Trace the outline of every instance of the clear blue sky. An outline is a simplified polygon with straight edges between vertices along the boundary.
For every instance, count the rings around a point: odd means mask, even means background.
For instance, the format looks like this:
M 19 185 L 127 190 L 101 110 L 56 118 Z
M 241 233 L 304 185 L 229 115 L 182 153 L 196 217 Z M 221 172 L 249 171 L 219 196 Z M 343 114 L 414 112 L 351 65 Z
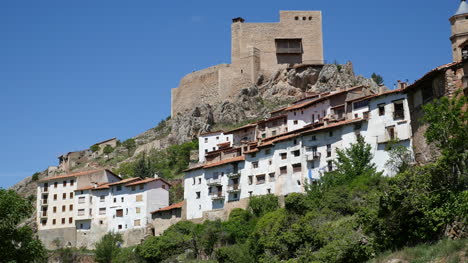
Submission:
M 6 188 L 35 172 L 57 164 L 56 156 L 65 152 L 84 149 L 96 142 L 113 137 L 126 139 L 153 127 L 170 113 L 170 90 L 178 85 L 179 79 L 189 72 L 217 64 L 230 62 L 230 26 L 232 18 L 241 16 L 248 22 L 276 22 L 279 18 L 278 10 L 321 10 L 323 14 L 325 60 L 344 62 L 350 60 L 354 63 L 356 73 L 369 77 L 374 72 L 381 74 L 390 88 L 399 79 L 413 81 L 432 68 L 451 61 L 449 17 L 457 10 L 459 0 L 400 0 L 386 1 L 364 0 L 355 1 L 341 0 L 250 1 L 240 0 L 233 1 L 205 0 L 193 1 L 125 0 L 82 0 L 78 1 L 48 0 L 0 0 L 0 187 Z

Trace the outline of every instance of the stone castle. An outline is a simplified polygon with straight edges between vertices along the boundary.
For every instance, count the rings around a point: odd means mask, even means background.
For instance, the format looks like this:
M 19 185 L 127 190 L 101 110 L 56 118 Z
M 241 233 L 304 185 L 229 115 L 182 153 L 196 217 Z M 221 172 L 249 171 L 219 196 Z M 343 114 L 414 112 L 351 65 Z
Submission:
M 323 52 L 322 27 L 322 16 L 320 11 L 280 11 L 280 23 L 246 23 L 243 18 L 234 18 L 231 27 L 231 64 L 221 64 L 188 74 L 180 81 L 180 85 L 172 90 L 171 116 L 172 116 L 204 103 L 217 103 L 228 100 L 238 93 L 241 89 L 255 84 L 263 77 L 269 77 L 279 69 L 289 67 L 296 64 L 322 67 L 324 63 Z

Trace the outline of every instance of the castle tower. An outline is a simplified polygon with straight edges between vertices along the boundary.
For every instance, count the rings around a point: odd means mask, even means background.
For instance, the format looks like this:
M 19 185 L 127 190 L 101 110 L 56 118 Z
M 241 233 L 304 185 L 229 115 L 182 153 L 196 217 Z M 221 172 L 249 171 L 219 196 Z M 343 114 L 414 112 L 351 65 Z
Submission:
M 456 62 L 459 62 L 465 59 L 468 59 L 468 4 L 466 0 L 462 0 L 458 9 L 456 13 L 449 19 L 451 23 L 451 27 L 452 33 L 450 39 L 452 43 L 453 60 Z

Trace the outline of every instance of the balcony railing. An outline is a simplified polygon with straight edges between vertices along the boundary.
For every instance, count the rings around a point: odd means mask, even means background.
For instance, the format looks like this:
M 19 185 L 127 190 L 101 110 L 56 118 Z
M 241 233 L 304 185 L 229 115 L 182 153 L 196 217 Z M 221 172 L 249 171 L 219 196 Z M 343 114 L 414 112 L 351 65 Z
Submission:
M 232 173 L 229 173 L 227 174 L 228 178 L 236 178 L 240 177 L 240 173 L 236 172 Z
M 221 192 L 217 192 L 219 193 L 211 194 L 212 201 L 213 200 L 221 200 L 225 199 L 225 197 L 223 193 Z
M 228 185 L 228 189 L 227 190 L 229 193 L 238 192 L 240 191 L 240 185 L 238 184 L 234 184 L 232 185 Z
M 307 153 L 306 156 L 306 160 L 308 161 L 312 161 L 318 159 L 320 159 L 321 155 L 321 153 L 317 152 L 313 152 L 311 153 Z
M 48 199 L 41 199 L 41 203 L 40 201 L 41 205 L 45 206 L 48 205 Z
M 207 185 L 212 186 L 217 185 L 221 185 L 221 178 L 209 178 L 207 181 Z

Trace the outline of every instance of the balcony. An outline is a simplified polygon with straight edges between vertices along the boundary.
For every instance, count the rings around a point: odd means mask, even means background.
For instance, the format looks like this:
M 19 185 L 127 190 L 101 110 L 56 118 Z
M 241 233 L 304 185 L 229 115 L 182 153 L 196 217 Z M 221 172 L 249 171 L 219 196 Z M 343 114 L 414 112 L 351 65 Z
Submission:
M 240 173 L 238 172 L 234 172 L 236 173 L 229 173 L 228 172 L 227 177 L 231 179 L 233 178 L 237 178 L 240 177 Z
M 238 184 L 234 184 L 232 185 L 228 185 L 227 192 L 230 193 L 240 192 L 240 185 Z
M 44 187 L 42 190 L 42 192 L 47 193 L 48 191 L 48 187 Z
M 404 111 L 402 110 L 398 110 L 400 111 L 394 111 L 393 116 L 394 120 L 400 119 L 404 119 Z
M 321 155 L 321 153 L 317 152 L 313 152 L 311 153 L 307 153 L 306 156 L 306 160 L 309 161 L 313 161 L 319 159 L 320 159 Z
M 43 206 L 47 206 L 48 204 L 48 199 L 41 199 L 40 204 Z
M 221 184 L 221 178 L 211 178 L 207 180 L 207 185 L 210 186 L 220 186 Z
M 216 193 L 218 194 L 212 194 L 211 196 L 212 200 L 224 200 L 225 198 L 224 194 L 221 192 Z
M 47 211 L 43 211 L 40 213 L 40 217 L 42 218 L 46 218 L 47 216 Z

